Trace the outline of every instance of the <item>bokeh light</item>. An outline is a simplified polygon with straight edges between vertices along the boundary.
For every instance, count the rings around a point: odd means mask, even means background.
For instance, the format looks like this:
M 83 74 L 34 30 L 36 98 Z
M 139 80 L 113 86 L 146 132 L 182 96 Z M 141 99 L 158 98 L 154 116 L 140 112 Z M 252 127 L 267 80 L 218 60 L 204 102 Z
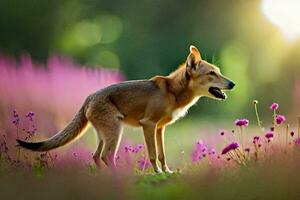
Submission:
M 262 3 L 262 10 L 265 15 L 274 25 L 278 26 L 285 36 L 290 39 L 294 39 L 300 36 L 300 5 L 300 1 L 294 0 L 263 0 Z

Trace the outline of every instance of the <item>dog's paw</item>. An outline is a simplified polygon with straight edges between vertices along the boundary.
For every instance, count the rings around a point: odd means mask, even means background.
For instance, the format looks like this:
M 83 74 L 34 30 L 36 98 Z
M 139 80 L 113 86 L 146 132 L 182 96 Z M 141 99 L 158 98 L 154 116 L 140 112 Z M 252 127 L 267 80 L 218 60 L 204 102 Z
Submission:
M 158 168 L 154 170 L 156 174 L 161 174 L 162 172 L 163 171 L 159 168 Z
M 174 172 L 168 168 L 167 168 L 163 170 L 166 174 L 173 174 Z

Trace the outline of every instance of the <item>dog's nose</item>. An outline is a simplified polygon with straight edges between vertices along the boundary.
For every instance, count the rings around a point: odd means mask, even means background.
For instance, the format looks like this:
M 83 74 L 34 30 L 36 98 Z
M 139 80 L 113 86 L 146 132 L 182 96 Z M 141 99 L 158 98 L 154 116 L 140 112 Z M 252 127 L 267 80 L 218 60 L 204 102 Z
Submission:
M 235 83 L 231 81 L 228 83 L 228 89 L 232 89 L 235 85 Z

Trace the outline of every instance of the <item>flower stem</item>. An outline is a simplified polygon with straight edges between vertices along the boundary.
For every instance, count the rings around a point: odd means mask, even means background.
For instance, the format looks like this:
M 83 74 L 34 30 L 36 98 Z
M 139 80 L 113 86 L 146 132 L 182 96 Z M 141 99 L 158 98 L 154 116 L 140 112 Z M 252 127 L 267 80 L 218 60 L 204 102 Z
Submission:
M 244 127 L 240 126 L 241 140 L 241 146 L 243 150 L 244 148 L 243 142 L 244 144 L 243 139 L 243 128 Z
M 235 150 L 240 154 L 244 161 L 244 162 L 246 166 L 246 160 L 247 162 L 246 157 L 246 156 L 244 152 L 245 151 L 241 151 L 239 148 Z
M 289 124 L 287 124 L 286 127 L 286 137 L 285 148 L 285 152 L 287 152 L 288 142 L 289 126 Z
M 277 130 L 276 121 L 276 110 L 274 110 L 273 113 L 273 122 L 274 132 L 273 130 L 274 134 L 277 132 L 279 145 L 279 147 L 282 151 L 280 136 L 280 132 L 281 131 Z
M 254 144 L 255 150 L 254 154 L 255 158 L 255 161 L 258 161 L 258 148 L 255 142 Z
M 255 113 L 258 125 L 260 128 L 263 134 L 264 131 L 264 128 L 262 126 L 262 121 L 260 120 L 257 106 L 257 103 L 254 103 Z
M 239 159 L 240 158 L 236 159 L 233 153 L 229 152 L 228 151 L 228 155 L 232 158 L 231 159 L 237 163 L 238 164 L 242 164 L 241 160 Z
M 297 130 L 298 134 L 297 132 L 298 135 L 298 139 L 300 136 L 300 116 L 298 116 L 298 132 Z

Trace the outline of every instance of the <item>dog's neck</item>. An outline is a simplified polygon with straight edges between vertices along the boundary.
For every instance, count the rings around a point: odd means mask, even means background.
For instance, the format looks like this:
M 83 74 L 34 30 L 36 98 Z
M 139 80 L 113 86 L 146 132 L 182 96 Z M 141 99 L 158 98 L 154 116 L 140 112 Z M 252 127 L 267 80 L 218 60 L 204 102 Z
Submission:
M 177 69 L 168 76 L 167 77 L 168 87 L 168 91 L 172 93 L 174 96 L 176 100 L 177 106 L 178 108 L 183 107 L 189 104 L 196 98 L 198 98 L 195 94 L 189 87 L 189 83 L 191 80 L 190 76 L 187 74 L 185 64 L 184 64 Z

